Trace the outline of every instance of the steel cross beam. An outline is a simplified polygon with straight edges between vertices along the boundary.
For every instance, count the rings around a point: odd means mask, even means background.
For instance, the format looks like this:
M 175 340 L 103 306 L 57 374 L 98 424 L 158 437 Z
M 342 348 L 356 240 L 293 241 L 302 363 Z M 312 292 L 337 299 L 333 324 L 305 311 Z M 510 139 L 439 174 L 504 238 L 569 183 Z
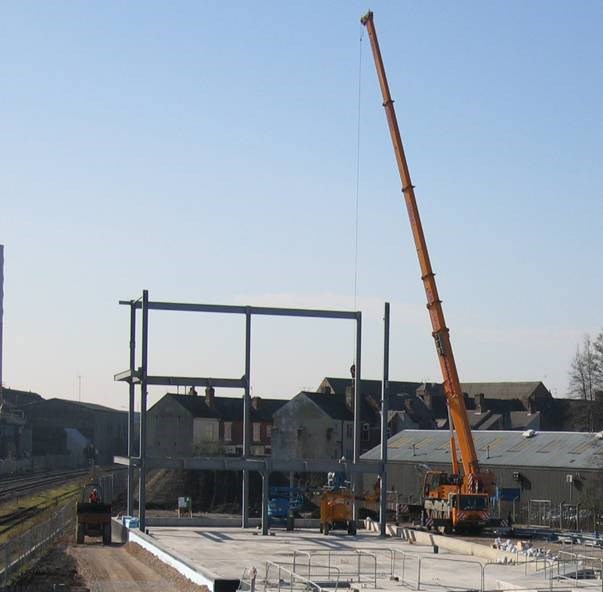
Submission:
M 343 472 L 356 475 L 367 474 L 379 474 L 383 468 L 383 463 L 377 460 L 372 460 L 361 461 L 357 463 L 326 459 L 322 460 L 274 459 L 267 457 L 248 458 L 216 456 L 217 457 L 146 457 L 145 462 L 147 469 L 198 470 L 248 471 L 269 472 L 287 472 L 292 471 L 301 473 L 318 472 Z M 126 466 L 132 466 L 136 468 L 140 466 L 139 459 L 130 459 L 126 457 L 114 456 L 114 463 Z
M 289 308 L 248 306 L 207 304 L 165 302 L 155 301 L 148 301 L 148 310 L 180 311 L 197 312 L 204 312 L 228 314 L 240 314 L 244 315 L 248 312 L 252 315 L 303 317 L 326 318 L 356 320 L 358 312 L 353 311 Z M 124 305 L 133 306 L 138 309 L 142 309 L 142 303 L 138 301 L 119 301 L 119 305 Z

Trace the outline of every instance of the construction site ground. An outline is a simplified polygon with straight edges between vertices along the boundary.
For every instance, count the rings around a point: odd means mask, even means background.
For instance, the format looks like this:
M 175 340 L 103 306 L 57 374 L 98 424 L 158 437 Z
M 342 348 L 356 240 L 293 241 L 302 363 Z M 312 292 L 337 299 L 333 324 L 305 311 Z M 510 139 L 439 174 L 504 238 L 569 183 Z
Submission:
M 15 589 L 31 592 L 54 589 L 70 592 L 124 592 L 128 591 L 173 592 L 201 592 L 206 589 L 190 582 L 175 570 L 134 544 L 114 544 L 107 546 L 93 540 L 81 545 L 65 542 L 60 543 L 38 563 L 36 567 L 16 584 Z
M 538 566 L 499 564 L 475 556 L 459 554 L 439 548 L 435 554 L 432 546 L 412 544 L 395 537 L 381 538 L 375 533 L 363 530 L 354 537 L 341 533 L 322 535 L 316 530 L 297 530 L 292 533 L 280 528 L 271 530 L 272 535 L 264 536 L 254 529 L 215 527 L 153 527 L 148 532 L 159 547 L 183 559 L 198 571 L 225 580 L 239 579 L 254 568 L 257 572 L 256 585 L 263 588 L 266 577 L 267 560 L 292 570 L 294 552 L 297 552 L 295 572 L 314 581 L 333 581 L 339 568 L 341 581 L 354 580 L 360 572 L 360 586 L 364 589 L 390 589 L 435 590 L 566 589 L 571 588 L 566 581 L 546 580 L 542 571 L 536 571 Z M 277 568 L 273 566 L 269 568 L 267 590 L 289 580 L 290 576 L 285 573 L 277 574 Z M 308 570 L 308 553 L 312 554 L 312 574 Z M 376 587 L 373 578 L 375 564 L 378 575 Z M 601 590 L 601 580 L 591 584 Z M 392 565 L 392 550 L 397 551 Z M 358 558 L 357 550 L 366 553 Z M 588 581 L 580 584 L 588 587 Z

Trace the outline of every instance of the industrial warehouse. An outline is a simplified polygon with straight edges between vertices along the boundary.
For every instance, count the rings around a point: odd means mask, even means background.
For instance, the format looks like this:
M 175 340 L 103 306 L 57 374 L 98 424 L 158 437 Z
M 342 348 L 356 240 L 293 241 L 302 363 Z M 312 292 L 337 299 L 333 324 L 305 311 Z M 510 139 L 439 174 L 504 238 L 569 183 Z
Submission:
M 14 8 L 11 47 L 22 49 L 8 95 L 21 127 L 13 132 L 16 179 L 11 188 L 19 198 L 7 210 L 6 244 L 11 245 L 5 334 L 5 247 L 0 243 L 0 589 L 9 592 L 258 592 L 317 592 L 399 590 L 438 592 L 586 591 L 603 586 L 603 332 L 597 307 L 573 292 L 601 292 L 585 266 L 598 267 L 594 211 L 580 197 L 601 184 L 586 175 L 592 124 L 569 130 L 567 111 L 588 116 L 591 78 L 578 68 L 594 48 L 563 46 L 571 74 L 549 40 L 555 19 L 504 8 L 529 24 L 530 36 L 507 27 L 498 7 L 445 14 L 444 8 L 384 6 L 381 20 L 404 111 L 392 97 L 373 12 L 324 6 L 309 20 L 298 6 L 272 6 L 260 19 L 242 2 L 236 8 L 183 6 L 169 14 L 160 6 L 137 9 L 55 8 L 64 26 L 53 37 L 45 24 L 55 14 L 33 19 Z M 560 77 L 581 90 L 582 108 L 554 106 L 561 88 L 552 85 L 544 102 L 525 81 Z M 578 18 L 547 7 L 583 43 L 598 37 L 588 30 L 598 11 L 581 7 Z M 28 83 L 47 104 L 50 117 L 35 122 L 53 141 L 41 142 L 26 118 Z M 540 201 L 552 178 L 563 188 L 565 169 L 576 185 L 571 209 L 561 200 Z M 560 138 L 539 137 L 533 122 L 554 112 Z M 27 193 L 42 180 L 27 218 L 29 246 L 21 238 Z M 58 50 L 68 84 L 48 65 Z M 563 168 L 546 153 L 550 142 L 569 163 Z M 411 231 L 400 232 L 399 191 Z M 350 105 L 357 54 L 357 114 Z M 48 38 L 48 53 L 35 43 L 38 25 Z M 453 94 L 460 79 L 471 89 L 461 101 Z M 31 82 L 19 60 L 36 62 Z M 405 143 L 398 125 L 397 110 L 404 113 Z M 574 245 L 579 220 L 582 251 L 572 250 Z M 87 142 L 76 148 L 72 138 L 81 131 Z M 437 280 L 430 255 L 444 268 Z M 359 26 L 358 53 L 349 43 Z M 522 108 L 505 94 L 513 86 Z M 415 162 L 406 160 L 406 133 Z M 365 82 L 363 61 L 370 63 L 371 79 Z M 341 170 L 356 169 L 352 185 Z M 419 197 L 410 170 L 422 181 Z M 405 45 L 397 38 L 406 22 Z

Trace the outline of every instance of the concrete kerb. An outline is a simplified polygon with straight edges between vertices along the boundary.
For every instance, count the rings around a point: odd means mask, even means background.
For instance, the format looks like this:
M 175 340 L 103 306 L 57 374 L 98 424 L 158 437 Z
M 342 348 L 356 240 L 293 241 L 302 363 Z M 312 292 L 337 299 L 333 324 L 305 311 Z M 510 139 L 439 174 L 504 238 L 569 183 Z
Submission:
M 227 590 L 235 590 L 238 585 L 238 580 L 226 580 L 208 570 L 200 570 L 191 566 L 186 560 L 173 551 L 167 551 L 159 547 L 157 543 L 152 536 L 143 533 L 138 530 L 125 528 L 117 519 L 112 518 L 112 531 L 113 535 L 117 535 L 122 542 L 131 542 L 137 544 L 163 562 L 176 570 L 189 580 L 195 584 L 206 586 L 210 592 L 221 592 Z
M 146 525 L 149 527 L 239 527 L 241 522 L 240 517 L 232 518 L 226 517 L 212 518 L 211 516 L 185 517 L 179 518 L 175 516 L 146 516 Z M 320 523 L 320 519 L 302 519 L 296 518 L 294 524 L 296 528 L 319 528 Z M 249 527 L 261 527 L 261 519 L 257 518 L 249 518 Z M 283 528 L 286 524 L 273 522 L 269 527 Z
M 435 553 L 437 548 L 441 548 L 458 554 L 475 556 L 490 561 L 497 562 L 516 563 L 518 559 L 516 554 L 492 548 L 482 544 L 466 541 L 453 537 L 439 535 L 415 529 L 399 527 L 393 524 L 387 524 L 386 531 L 390 536 L 399 537 L 412 544 L 416 544 L 428 546 L 432 546 Z M 379 532 L 379 523 L 369 518 L 365 518 L 365 528 L 372 531 Z

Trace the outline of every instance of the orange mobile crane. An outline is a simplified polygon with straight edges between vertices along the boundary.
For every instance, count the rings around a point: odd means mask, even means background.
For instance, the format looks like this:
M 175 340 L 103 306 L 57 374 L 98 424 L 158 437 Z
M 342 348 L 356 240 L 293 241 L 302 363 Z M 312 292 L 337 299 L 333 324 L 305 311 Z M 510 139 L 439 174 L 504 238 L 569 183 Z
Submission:
M 443 384 L 449 412 L 451 434 L 450 447 L 452 462 L 452 473 L 427 471 L 424 483 L 424 510 L 428 524 L 445 531 L 480 530 L 489 520 L 489 499 L 495 488 L 494 474 L 480 469 L 454 358 L 448 329 L 446 325 L 441 302 L 439 298 L 434 273 L 432 269 L 412 183 L 384 68 L 372 14 L 370 10 L 360 21 L 367 28 L 398 168 L 402 184 L 402 188 L 419 261 L 435 343 L 443 378 Z M 463 470 L 461 474 L 456 454 L 455 432 L 460 450 Z

